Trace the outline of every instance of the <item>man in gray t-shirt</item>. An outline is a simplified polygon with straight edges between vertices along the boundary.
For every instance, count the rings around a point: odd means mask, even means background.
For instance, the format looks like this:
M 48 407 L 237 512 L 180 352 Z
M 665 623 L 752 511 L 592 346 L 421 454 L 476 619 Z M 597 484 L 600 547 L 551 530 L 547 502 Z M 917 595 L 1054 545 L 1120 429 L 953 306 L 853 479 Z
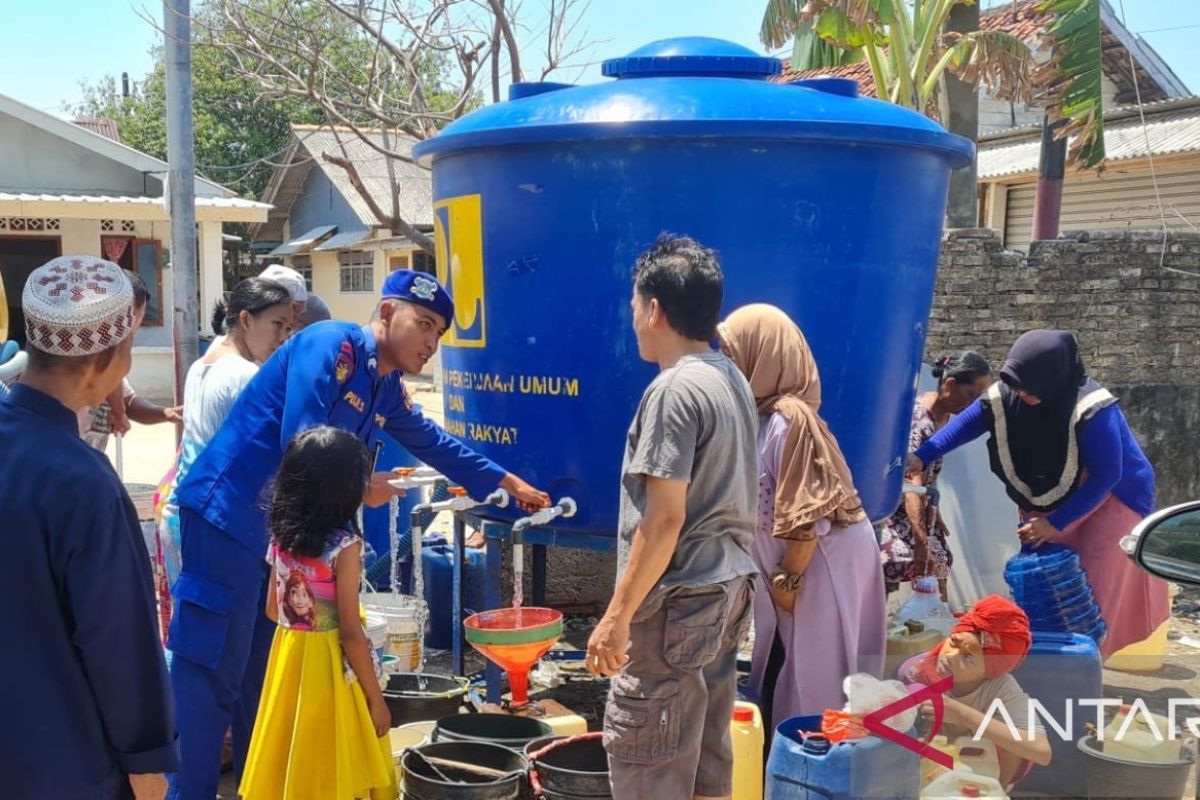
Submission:
M 727 797 L 732 791 L 732 754 L 728 731 L 736 690 L 736 655 L 749 620 L 755 565 L 748 551 L 754 534 L 757 497 L 756 404 L 747 381 L 727 357 L 710 349 L 722 301 L 723 279 L 715 254 L 688 238 L 663 236 L 638 260 L 634 275 L 633 322 L 641 358 L 658 364 L 662 371 L 646 390 L 628 433 L 621 479 L 618 576 L 614 597 L 588 643 L 588 669 L 613 677 L 603 731 L 614 797 Z

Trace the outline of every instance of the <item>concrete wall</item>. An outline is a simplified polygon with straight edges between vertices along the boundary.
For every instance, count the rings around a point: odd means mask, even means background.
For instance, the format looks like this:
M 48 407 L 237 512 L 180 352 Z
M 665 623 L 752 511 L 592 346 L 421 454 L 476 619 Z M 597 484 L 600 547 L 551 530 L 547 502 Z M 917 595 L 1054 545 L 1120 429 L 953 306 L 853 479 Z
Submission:
M 6 191 L 41 193 L 162 195 L 161 176 L 148 175 L 103 157 L 88 149 L 57 137 L 8 115 L 0 114 L 0 188 Z
M 1004 249 L 993 230 L 950 231 L 944 243 L 926 347 L 927 362 L 949 351 L 976 349 L 999 365 L 1012 342 L 1021 332 L 1036 328 L 1070 329 L 1077 334 L 1090 374 L 1114 392 L 1157 472 L 1160 506 L 1200 497 L 1200 448 L 1195 447 L 1200 426 L 1200 233 L 1170 233 L 1164 246 L 1161 232 L 1106 231 L 1072 234 L 1054 241 L 1032 243 L 1028 257 Z

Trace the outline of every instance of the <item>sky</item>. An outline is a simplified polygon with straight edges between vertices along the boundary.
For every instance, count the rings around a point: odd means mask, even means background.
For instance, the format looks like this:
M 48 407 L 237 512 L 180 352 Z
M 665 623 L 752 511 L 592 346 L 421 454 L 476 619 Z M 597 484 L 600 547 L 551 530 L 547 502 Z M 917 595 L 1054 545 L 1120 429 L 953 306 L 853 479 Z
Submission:
M 67 117 L 70 105 L 81 100 L 80 80 L 94 81 L 106 74 L 126 72 L 136 81 L 151 68 L 150 50 L 160 36 L 138 13 L 161 14 L 161 3 L 123 0 L 58 0 L 52 3 L 29 0 L 0 0 L 0 92 L 48 112 Z M 600 79 L 598 61 L 622 55 L 645 43 L 672 36 L 695 35 L 722 37 L 761 51 L 757 35 L 764 0 L 592 0 L 581 25 L 595 43 L 590 53 L 575 59 L 582 65 L 557 77 L 561 80 L 590 83 Z M 1143 35 L 1191 90 L 1200 94 L 1200 4 L 1192 0 L 1109 0 L 1119 17 L 1124 13 L 1128 28 Z M 531 9 L 548 0 L 524 0 Z M 984 0 L 985 8 L 1004 0 Z

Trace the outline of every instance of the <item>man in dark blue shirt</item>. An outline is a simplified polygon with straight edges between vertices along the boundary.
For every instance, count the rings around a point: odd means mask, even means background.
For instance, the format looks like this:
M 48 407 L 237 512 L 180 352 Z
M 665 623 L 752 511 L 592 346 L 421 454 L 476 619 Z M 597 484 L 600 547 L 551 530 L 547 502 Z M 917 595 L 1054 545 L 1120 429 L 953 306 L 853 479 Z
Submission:
M 0 795 L 10 800 L 88 800 L 131 797 L 159 800 L 166 792 L 165 773 L 176 770 L 179 759 L 171 694 L 159 639 L 150 564 L 135 508 L 108 460 L 78 436 L 78 408 L 99 404 L 129 371 L 134 324 L 131 283 L 118 265 L 91 257 L 67 256 L 52 261 L 30 274 L 23 297 L 29 363 L 19 382 L 0 403 L 0 552 L 0 604 L 10 627 L 10 644 L 0 662 L 0 680 L 6 724 L 0 727 Z
M 264 559 L 268 544 L 262 498 L 264 488 L 277 469 L 288 444 L 297 433 L 321 425 L 332 425 L 357 435 L 369 447 L 386 431 L 415 456 L 466 488 L 472 497 L 482 499 L 499 486 L 509 491 L 523 508 L 534 509 L 549 505 L 549 497 L 455 439 L 422 415 L 401 382 L 401 373 L 417 373 L 432 356 L 453 315 L 453 302 L 442 286 L 428 275 L 402 270 L 389 275 L 373 319 L 365 326 L 327 320 L 307 327 L 282 345 L 241 393 L 222 427 L 178 485 L 183 567 L 173 590 L 177 604 L 167 642 L 174 655 L 171 671 L 180 718 L 183 766 L 172 783 L 171 798 L 210 800 L 216 795 L 221 747 L 226 726 L 233 726 L 235 770 L 241 775 L 274 628 L 264 613 L 268 568 Z M 367 505 L 381 505 L 396 493 L 378 473 L 367 490 Z

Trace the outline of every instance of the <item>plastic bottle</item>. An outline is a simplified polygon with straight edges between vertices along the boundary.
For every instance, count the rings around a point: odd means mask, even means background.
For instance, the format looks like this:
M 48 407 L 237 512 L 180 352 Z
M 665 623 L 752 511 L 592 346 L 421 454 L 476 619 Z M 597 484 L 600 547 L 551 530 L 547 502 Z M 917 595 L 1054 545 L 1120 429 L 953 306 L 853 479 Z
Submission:
M 1026 545 L 1007 562 L 1004 579 L 1012 591 L 1013 599 L 1028 614 L 1033 630 L 1041 632 L 1076 633 L 1090 637 L 1099 644 L 1108 632 L 1086 575 L 1081 567 L 1078 555 L 1068 546 L 1057 544 L 1045 544 L 1036 548 Z
M 921 762 L 922 779 L 921 784 L 923 788 L 942 775 L 952 770 L 931 759 L 923 758 Z M 947 737 L 943 735 L 936 735 L 930 741 L 931 746 L 949 755 L 954 760 L 954 768 L 959 768 L 957 745 L 949 742 Z
M 922 621 L 910 619 L 902 625 L 890 630 L 888 634 L 884 674 L 884 678 L 893 678 L 902 664 L 911 657 L 932 650 L 945 638 L 939 630 L 927 630 Z
M 929 798 L 994 798 L 1006 800 L 1007 795 L 1002 785 L 995 779 L 956 766 L 955 770 L 942 774 L 923 789 L 920 794 L 922 800 Z
M 948 635 L 955 622 L 955 618 L 950 608 L 940 597 L 938 579 L 927 576 L 916 579 L 913 583 L 913 595 L 898 609 L 896 620 L 902 624 L 910 620 L 921 621 L 925 629 L 939 632 L 943 637 Z
M 737 701 L 732 714 L 731 729 L 734 763 L 732 800 L 761 800 L 764 794 L 763 771 L 764 731 L 761 713 L 755 704 L 743 701 Z
M 984 739 L 977 740 L 969 736 L 962 736 L 955 740 L 954 745 L 956 749 L 956 761 L 964 767 L 977 774 L 999 780 L 1001 769 L 998 747 L 992 742 Z
M 1169 720 L 1157 714 L 1149 714 L 1153 724 L 1147 719 L 1147 711 L 1144 707 L 1140 708 L 1126 728 L 1126 721 L 1132 710 L 1131 706 L 1122 706 L 1105 728 L 1102 749 L 1105 755 L 1139 763 L 1175 763 L 1180 759 L 1181 739 L 1173 735 Z

